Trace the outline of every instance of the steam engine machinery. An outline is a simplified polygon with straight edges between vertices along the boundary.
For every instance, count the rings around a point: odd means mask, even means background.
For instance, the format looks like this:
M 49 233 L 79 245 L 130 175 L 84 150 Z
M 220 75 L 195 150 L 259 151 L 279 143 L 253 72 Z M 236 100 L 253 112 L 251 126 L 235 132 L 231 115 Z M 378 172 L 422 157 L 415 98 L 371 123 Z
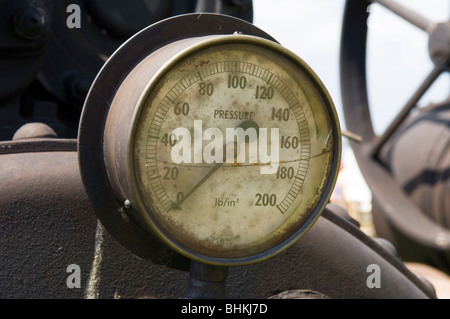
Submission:
M 426 298 L 437 298 L 434 288 L 427 279 L 414 275 L 402 261 L 417 260 L 448 271 L 448 160 L 448 101 L 412 117 L 402 116 L 401 127 L 378 139 L 371 130 L 364 74 L 367 1 L 347 1 L 342 36 L 342 85 L 347 127 L 363 141 L 353 145 L 361 168 L 374 195 L 374 216 L 378 234 L 386 239 L 368 237 L 343 207 L 330 203 L 340 166 L 343 133 L 332 98 L 319 78 L 303 60 L 253 23 L 253 1 L 243 0 L 102 1 L 0 0 L 0 298 Z M 430 33 L 430 54 L 436 66 L 431 77 L 448 69 L 448 23 L 437 24 Z M 406 166 L 418 135 L 427 145 L 412 170 Z M 414 97 L 407 108 L 416 105 Z

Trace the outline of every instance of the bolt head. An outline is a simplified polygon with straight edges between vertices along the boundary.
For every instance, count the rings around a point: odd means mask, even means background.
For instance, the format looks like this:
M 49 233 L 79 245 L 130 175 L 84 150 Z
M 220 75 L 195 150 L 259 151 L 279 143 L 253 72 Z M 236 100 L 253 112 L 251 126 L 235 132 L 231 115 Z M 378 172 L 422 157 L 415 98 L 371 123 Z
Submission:
M 47 28 L 47 25 L 45 17 L 40 10 L 34 7 L 28 7 L 21 10 L 15 15 L 14 20 L 14 28 L 17 34 L 23 38 L 30 40 L 35 40 L 41 37 L 45 32 Z

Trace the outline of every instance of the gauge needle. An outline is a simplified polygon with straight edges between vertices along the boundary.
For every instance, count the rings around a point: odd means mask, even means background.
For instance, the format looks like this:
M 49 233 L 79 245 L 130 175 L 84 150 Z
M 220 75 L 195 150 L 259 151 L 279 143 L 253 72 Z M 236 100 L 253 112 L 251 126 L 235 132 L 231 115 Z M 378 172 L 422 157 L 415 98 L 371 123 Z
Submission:
M 176 209 L 181 209 L 181 204 L 193 193 L 208 179 L 222 166 L 223 166 L 223 163 L 216 163 L 208 172 L 208 173 L 203 176 L 202 179 L 195 184 L 181 199 L 181 200 L 176 203 L 172 203 L 172 207 Z
M 194 192 L 222 166 L 226 160 L 226 153 L 227 155 L 226 149 L 227 145 L 225 143 L 222 149 L 224 149 L 223 154 L 223 158 L 222 162 L 215 164 L 185 195 L 176 203 L 172 203 L 172 208 L 181 209 L 182 203 L 188 199 Z M 243 128 L 245 132 L 245 129 L 253 127 L 256 131 L 258 136 L 259 131 L 259 127 L 256 122 L 250 120 L 246 120 L 239 125 L 238 128 Z M 234 149 L 236 153 L 239 148 L 239 144 L 238 146 L 236 141 Z

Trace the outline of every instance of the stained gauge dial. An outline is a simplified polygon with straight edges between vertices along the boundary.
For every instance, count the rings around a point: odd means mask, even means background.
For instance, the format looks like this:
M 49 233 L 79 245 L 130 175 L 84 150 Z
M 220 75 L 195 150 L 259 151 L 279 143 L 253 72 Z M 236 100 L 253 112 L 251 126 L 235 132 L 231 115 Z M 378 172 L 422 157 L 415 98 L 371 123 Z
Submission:
M 134 68 L 120 86 L 111 105 L 104 133 L 105 166 L 112 186 L 119 200 L 123 201 L 126 214 L 173 249 L 186 257 L 209 264 L 228 265 L 246 264 L 270 257 L 288 247 L 309 229 L 327 204 L 337 176 L 340 157 L 340 131 L 335 109 L 327 92 L 318 78 L 303 60 L 274 42 L 253 36 L 237 34 L 191 38 L 173 42 L 150 54 Z
M 135 173 L 135 186 L 139 193 L 139 205 L 152 227 L 175 247 L 183 246 L 182 250 L 192 252 L 192 256 L 210 256 L 214 259 L 237 260 L 266 253 L 276 247 L 282 247 L 318 217 L 316 206 L 324 204 L 329 178 L 333 179 L 332 170 L 336 155 L 336 140 L 340 138 L 325 95 L 303 62 L 266 41 L 238 35 L 219 39 L 207 40 L 193 46 L 172 60 L 147 88 L 140 102 L 140 108 L 133 127 L 132 138 L 133 144 L 130 149 Z

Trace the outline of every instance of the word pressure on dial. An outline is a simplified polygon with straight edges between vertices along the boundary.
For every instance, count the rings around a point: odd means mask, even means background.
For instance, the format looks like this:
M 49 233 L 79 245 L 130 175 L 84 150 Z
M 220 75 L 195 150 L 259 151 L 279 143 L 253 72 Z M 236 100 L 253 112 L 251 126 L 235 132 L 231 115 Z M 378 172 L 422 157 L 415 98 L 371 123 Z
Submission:
M 114 141 L 106 138 L 105 148 L 107 167 L 111 167 L 111 180 L 120 180 L 123 197 L 131 203 L 132 215 L 173 249 L 190 258 L 213 264 L 244 264 L 270 257 L 298 239 L 316 220 L 327 202 L 335 182 L 340 154 L 340 131 L 334 107 L 322 84 L 302 60 L 276 43 L 252 36 L 238 35 L 223 35 L 180 41 L 162 48 L 150 56 L 130 74 L 130 78 L 147 79 L 133 111 L 128 113 L 127 140 Z M 120 126 L 120 121 L 112 119 L 107 124 L 107 133 Z M 117 109 L 128 101 L 116 99 L 110 108 Z M 120 167 L 126 167 L 126 181 L 120 178 Z M 139 91 L 135 86 L 136 81 L 129 80 L 124 85 Z M 120 143 L 128 143 L 127 152 L 120 152 Z

